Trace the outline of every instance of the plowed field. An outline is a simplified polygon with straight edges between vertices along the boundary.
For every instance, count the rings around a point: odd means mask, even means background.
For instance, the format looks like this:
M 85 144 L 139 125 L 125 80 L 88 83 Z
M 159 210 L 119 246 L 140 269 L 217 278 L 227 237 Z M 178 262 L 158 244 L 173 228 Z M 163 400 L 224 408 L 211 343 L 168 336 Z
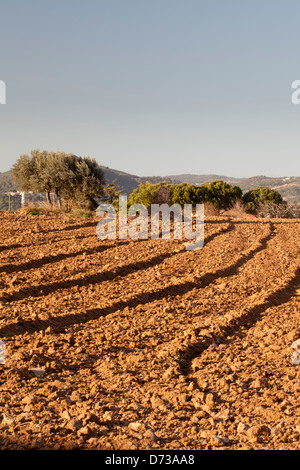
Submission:
M 300 449 L 300 366 L 292 361 L 293 342 L 300 338 L 300 220 L 212 217 L 205 220 L 205 246 L 199 251 L 186 251 L 181 240 L 99 240 L 96 235 L 96 220 L 27 216 L 20 214 L 0 213 L 0 339 L 5 343 L 6 363 L 0 366 L 0 449 L 234 449 Z

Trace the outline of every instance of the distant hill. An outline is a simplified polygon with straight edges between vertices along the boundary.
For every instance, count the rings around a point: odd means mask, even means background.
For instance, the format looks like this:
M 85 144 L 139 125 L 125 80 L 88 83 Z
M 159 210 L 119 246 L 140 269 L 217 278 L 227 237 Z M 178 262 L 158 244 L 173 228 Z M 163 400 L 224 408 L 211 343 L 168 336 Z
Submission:
M 10 171 L 6 171 L 8 172 L 0 173 L 0 193 L 7 192 L 11 192 L 16 191 L 16 187 L 13 181 L 12 176 L 12 172 Z
M 169 178 L 174 184 L 178 183 L 182 183 L 182 182 L 191 184 L 195 185 L 199 185 L 208 182 L 216 180 L 220 180 L 227 181 L 229 177 L 213 174 L 206 175 L 186 174 L 180 174 L 178 175 L 171 175 L 166 178 Z
M 116 170 L 110 169 L 110 168 L 99 165 L 102 169 L 104 173 L 106 184 L 113 184 L 118 185 L 120 190 L 127 194 L 131 193 L 136 187 L 138 187 L 141 181 L 141 178 L 135 175 L 131 175 L 131 174 Z
M 266 186 L 277 190 L 287 202 L 292 203 L 300 204 L 300 177 L 268 177 L 261 175 L 248 178 L 237 178 L 214 174 L 206 175 L 184 174 L 163 176 L 157 176 L 141 177 L 100 165 L 103 170 L 107 184 L 116 184 L 124 194 L 128 194 L 138 187 L 140 183 L 148 181 L 154 183 L 165 181 L 170 183 L 177 184 L 184 182 L 196 185 L 215 180 L 222 180 L 240 187 L 244 193 L 257 186 Z M 8 192 L 13 192 L 17 190 L 12 178 L 12 172 L 8 171 L 0 174 L 0 210 L 8 210 L 8 197 L 4 194 Z

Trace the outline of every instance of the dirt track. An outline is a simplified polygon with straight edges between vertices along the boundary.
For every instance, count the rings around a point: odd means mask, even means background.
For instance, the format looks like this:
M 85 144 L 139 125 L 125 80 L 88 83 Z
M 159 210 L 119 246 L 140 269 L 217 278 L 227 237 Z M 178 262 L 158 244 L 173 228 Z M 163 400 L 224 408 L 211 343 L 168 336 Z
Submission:
M 82 219 L 67 220 L 0 213 L 1 230 L 0 249 L 0 339 L 6 343 L 6 365 L 0 365 L 0 449 L 300 449 L 300 366 L 292 363 L 292 343 L 300 337 L 300 220 L 238 219 L 211 217 L 205 222 L 205 245 L 201 251 L 186 251 L 182 241 L 166 240 L 130 241 L 100 241 L 96 235 L 96 222 Z M 31 368 L 40 367 L 45 373 L 37 377 Z

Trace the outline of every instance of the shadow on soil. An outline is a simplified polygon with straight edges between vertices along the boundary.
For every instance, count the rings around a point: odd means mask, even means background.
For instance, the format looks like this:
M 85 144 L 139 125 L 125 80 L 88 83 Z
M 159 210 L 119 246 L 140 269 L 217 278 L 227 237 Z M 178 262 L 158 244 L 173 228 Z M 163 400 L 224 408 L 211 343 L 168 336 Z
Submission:
M 76 286 L 81 287 L 98 284 L 107 281 L 112 281 L 117 277 L 123 277 L 129 274 L 149 268 L 162 263 L 165 260 L 181 253 L 187 252 L 184 247 L 177 251 L 164 253 L 147 260 L 120 266 L 112 270 L 99 273 L 87 276 L 81 279 L 59 281 L 52 283 L 39 285 L 21 289 L 9 295 L 4 295 L 0 300 L 5 301 L 17 301 L 25 299 L 29 297 L 40 297 L 45 296 L 54 291 L 65 289 L 69 289 Z M 85 253 L 88 255 L 102 252 L 110 248 L 114 248 L 115 244 L 110 246 L 87 249 L 74 253 L 65 253 L 47 257 L 37 260 L 19 265 L 7 265 L 0 269 L 0 272 L 4 271 L 9 272 L 18 272 L 34 268 L 40 268 L 45 265 L 71 258 L 79 256 Z M 207 237 L 205 241 L 205 246 L 216 237 L 220 235 L 234 230 L 234 224 L 230 223 L 227 227 Z M 129 244 L 129 241 L 119 242 L 121 245 Z
M 227 343 L 229 344 L 235 340 L 237 336 L 241 339 L 241 332 L 251 328 L 262 318 L 262 314 L 269 308 L 285 304 L 294 296 L 299 288 L 300 282 L 300 267 L 298 267 L 295 272 L 293 277 L 282 287 L 271 293 L 262 304 L 256 305 L 238 319 L 234 320 L 228 325 L 219 328 L 219 334 L 217 335 L 201 339 L 201 341 L 192 343 L 184 350 L 180 352 L 180 367 L 183 374 L 187 375 L 190 371 L 192 360 L 201 355 L 213 342 L 218 344 Z
M 3 265 L 0 269 L 0 273 L 3 272 L 9 273 L 18 272 L 24 271 L 32 269 L 39 269 L 46 265 L 56 263 L 68 259 L 83 255 L 84 254 L 88 255 L 92 255 L 98 253 L 102 253 L 108 249 L 116 247 L 111 245 L 109 246 L 99 246 L 94 248 L 88 249 L 90 248 L 83 249 L 77 252 L 69 253 L 63 253 L 56 255 L 46 256 L 42 258 L 34 260 L 22 264 L 12 265 L 14 264 Z M 120 245 L 126 245 L 130 242 L 125 241 L 123 242 L 119 242 Z
M 76 324 L 81 324 L 107 315 L 123 309 L 126 307 L 133 308 L 139 305 L 144 305 L 162 299 L 180 296 L 194 289 L 200 289 L 215 281 L 216 279 L 229 277 L 237 274 L 240 267 L 246 263 L 258 253 L 266 249 L 267 243 L 275 234 L 274 224 L 270 223 L 270 233 L 261 239 L 257 247 L 239 258 L 236 263 L 225 268 L 216 271 L 212 273 L 208 273 L 192 281 L 188 281 L 174 286 L 169 286 L 153 291 L 144 292 L 124 301 L 120 300 L 112 305 L 104 308 L 89 309 L 85 313 L 75 314 L 71 314 L 46 320 L 21 321 L 17 323 L 10 324 L 0 329 L 0 337 L 10 336 L 24 334 L 25 332 L 32 333 L 38 330 L 44 330 L 50 326 L 55 329 L 58 328 L 66 328 Z M 51 285 L 51 289 L 56 290 L 60 288 L 68 288 L 75 285 L 84 286 L 93 283 L 98 283 L 102 280 L 112 280 L 119 275 L 125 275 L 140 269 L 146 269 L 159 263 L 165 259 L 178 254 L 178 252 L 172 252 L 155 257 L 149 260 L 121 267 L 113 271 L 98 274 L 81 280 L 69 281 L 62 283 L 55 283 Z M 185 355 L 187 361 L 191 361 L 194 353 L 187 351 Z M 45 295 L 49 292 L 42 291 L 36 294 L 36 296 Z M 232 227 L 230 224 L 225 231 L 232 231 Z M 25 291 L 23 298 L 28 296 L 29 292 Z M 34 293 L 30 289 L 30 295 L 34 297 Z M 218 231 L 219 234 L 224 233 L 224 231 Z M 21 290 L 19 294 L 24 293 Z M 185 252 L 184 248 L 181 252 Z M 191 355 L 190 359 L 187 358 Z

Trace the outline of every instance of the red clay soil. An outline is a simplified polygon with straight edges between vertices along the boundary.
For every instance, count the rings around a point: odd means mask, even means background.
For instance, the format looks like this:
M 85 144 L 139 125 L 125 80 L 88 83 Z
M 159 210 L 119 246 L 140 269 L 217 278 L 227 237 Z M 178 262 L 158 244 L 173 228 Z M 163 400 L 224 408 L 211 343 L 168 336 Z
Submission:
M 205 246 L 199 251 L 187 251 L 181 240 L 99 240 L 96 235 L 96 219 L 64 219 L 52 216 L 26 216 L 21 213 L 0 213 L 0 340 L 5 343 L 6 363 L 0 366 L 0 449 L 98 449 L 107 450 L 128 449 L 187 450 L 231 449 L 300 449 L 300 366 L 292 360 L 293 342 L 300 338 L 300 220 L 211 217 L 205 221 Z

